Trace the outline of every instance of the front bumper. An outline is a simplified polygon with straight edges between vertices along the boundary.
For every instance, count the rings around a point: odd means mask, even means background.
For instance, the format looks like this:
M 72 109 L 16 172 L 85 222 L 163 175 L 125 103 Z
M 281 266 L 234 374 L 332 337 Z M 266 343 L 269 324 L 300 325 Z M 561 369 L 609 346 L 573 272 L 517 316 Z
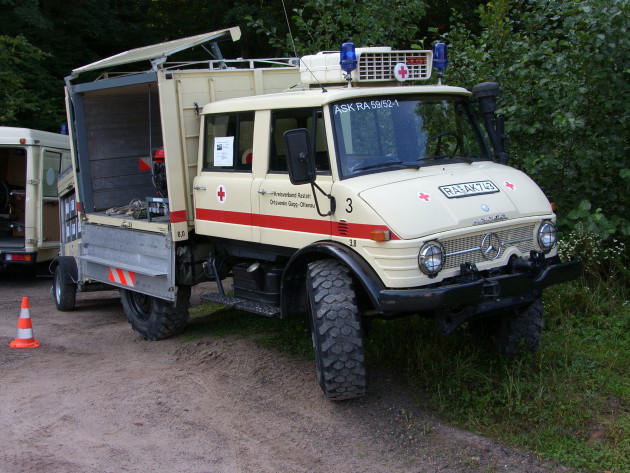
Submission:
M 520 272 L 490 277 L 481 277 L 476 280 L 468 282 L 462 282 L 425 289 L 385 289 L 380 291 L 380 311 L 383 316 L 410 313 L 442 312 L 466 306 L 478 306 L 474 313 L 486 312 L 528 301 L 522 295 L 540 291 L 552 285 L 562 283 L 577 278 L 581 272 L 581 262 L 578 258 L 565 263 L 550 263 L 533 275 L 529 272 Z

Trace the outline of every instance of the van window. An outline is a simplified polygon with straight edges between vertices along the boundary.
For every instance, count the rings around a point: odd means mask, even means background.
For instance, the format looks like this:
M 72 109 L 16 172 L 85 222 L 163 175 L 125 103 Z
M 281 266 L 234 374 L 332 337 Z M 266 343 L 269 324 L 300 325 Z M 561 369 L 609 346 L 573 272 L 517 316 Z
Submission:
M 205 139 L 204 170 L 221 171 L 240 171 L 251 172 L 253 155 L 254 112 L 213 115 L 206 116 L 205 129 Z
M 315 154 L 316 166 L 317 171 L 323 173 L 330 173 L 330 168 L 328 150 L 322 110 L 319 109 L 298 110 L 286 110 L 274 112 L 272 116 L 271 143 L 269 171 L 288 172 L 283 136 L 286 131 L 298 128 L 305 128 L 309 131 L 312 142 L 312 149 Z
M 43 197 L 57 197 L 58 195 L 57 183 L 62 160 L 62 153 L 53 151 L 45 150 L 43 156 L 42 185 Z

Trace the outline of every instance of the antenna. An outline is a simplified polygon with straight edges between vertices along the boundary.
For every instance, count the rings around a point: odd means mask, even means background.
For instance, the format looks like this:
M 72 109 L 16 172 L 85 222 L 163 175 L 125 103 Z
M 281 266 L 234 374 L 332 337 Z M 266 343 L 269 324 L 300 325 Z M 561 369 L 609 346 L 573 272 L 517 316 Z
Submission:
M 282 0 L 282 3 L 286 21 L 288 26 L 289 34 L 294 51 L 295 57 L 299 57 L 297 53 L 297 49 L 296 48 L 291 29 L 287 11 L 284 0 Z
M 289 34 L 294 51 L 295 57 L 299 59 L 299 60 L 313 77 L 322 90 L 322 92 L 328 92 L 325 88 L 319 81 L 315 75 L 310 69 L 307 64 L 303 61 L 301 57 L 298 55 L 295 43 L 293 37 L 289 20 L 287 11 L 284 0 L 282 0 L 283 9 L 285 14 L 285 18 L 287 23 Z

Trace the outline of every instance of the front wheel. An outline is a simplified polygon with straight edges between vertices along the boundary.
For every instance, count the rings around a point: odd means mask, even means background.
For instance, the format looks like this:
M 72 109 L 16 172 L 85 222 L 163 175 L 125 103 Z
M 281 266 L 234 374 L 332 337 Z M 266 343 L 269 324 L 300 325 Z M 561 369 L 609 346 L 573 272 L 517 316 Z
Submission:
M 542 335 L 544 307 L 540 298 L 525 307 L 514 309 L 510 312 L 474 321 L 469 324 L 472 333 L 481 338 L 485 338 L 494 342 L 500 354 L 509 357 L 517 355 L 523 352 L 532 352 L 537 351 Z
M 326 397 L 333 400 L 344 400 L 360 397 L 366 393 L 366 376 L 362 326 L 352 280 L 347 268 L 336 260 L 322 260 L 308 264 L 307 287 L 310 303 L 310 315 L 313 347 L 315 352 L 317 376 L 320 385 Z
M 523 352 L 534 352 L 538 349 L 539 343 L 542 337 L 543 319 L 544 308 L 541 299 L 537 299 L 527 307 L 517 310 L 502 319 L 501 327 L 498 338 L 498 344 L 500 352 L 505 356 L 509 357 L 517 355 Z
M 138 335 L 145 340 L 159 340 L 173 336 L 183 331 L 187 325 L 189 303 L 191 290 L 189 286 L 179 286 L 175 302 L 165 300 L 155 297 L 124 289 L 120 289 L 121 300 L 126 317 Z

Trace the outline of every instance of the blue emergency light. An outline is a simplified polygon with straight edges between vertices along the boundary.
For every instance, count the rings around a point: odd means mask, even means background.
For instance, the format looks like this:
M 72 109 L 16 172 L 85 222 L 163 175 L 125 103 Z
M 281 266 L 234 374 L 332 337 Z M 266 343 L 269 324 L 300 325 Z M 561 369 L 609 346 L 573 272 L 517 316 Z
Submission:
M 443 71 L 447 68 L 448 63 L 447 58 L 447 47 L 445 43 L 439 42 L 435 44 L 434 49 L 433 67 L 437 70 L 439 75 L 442 75 Z
M 355 47 L 354 43 L 350 42 L 346 42 L 341 45 L 340 56 L 340 65 L 342 70 L 349 74 L 357 68 L 357 61 L 356 56 Z

